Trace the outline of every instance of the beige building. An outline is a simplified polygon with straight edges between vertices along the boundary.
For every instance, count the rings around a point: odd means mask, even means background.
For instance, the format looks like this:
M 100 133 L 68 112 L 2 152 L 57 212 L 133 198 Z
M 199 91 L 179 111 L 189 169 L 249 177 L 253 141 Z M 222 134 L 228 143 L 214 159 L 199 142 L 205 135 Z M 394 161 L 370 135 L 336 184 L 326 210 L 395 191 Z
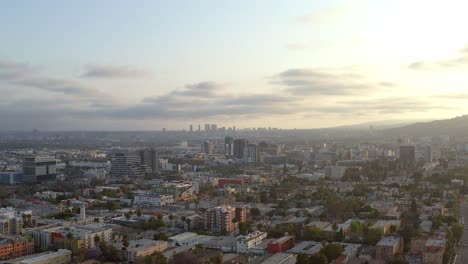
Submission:
M 129 241 L 129 245 L 124 251 L 122 245 L 118 243 L 117 247 L 122 249 L 120 253 L 122 259 L 125 259 L 130 262 L 134 262 L 139 259 L 152 254 L 156 252 L 161 252 L 167 249 L 170 245 L 170 243 L 166 241 L 162 241 L 158 240 L 158 241 L 146 239 L 142 239 L 138 240 L 133 240 Z

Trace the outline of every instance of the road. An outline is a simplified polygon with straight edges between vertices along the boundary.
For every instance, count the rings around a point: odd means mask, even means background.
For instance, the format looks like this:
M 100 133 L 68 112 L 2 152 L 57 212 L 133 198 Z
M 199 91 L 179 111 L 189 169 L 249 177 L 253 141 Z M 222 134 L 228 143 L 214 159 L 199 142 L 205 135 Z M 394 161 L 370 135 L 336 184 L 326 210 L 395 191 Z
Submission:
M 457 251 L 457 255 L 456 264 L 463 264 L 468 263 L 468 229 L 467 231 L 466 228 L 468 228 L 468 202 L 462 200 L 460 207 L 460 214 L 466 223 L 465 222 L 465 230 L 463 236 L 461 240 L 460 246 Z M 462 245 L 467 245 L 466 248 Z

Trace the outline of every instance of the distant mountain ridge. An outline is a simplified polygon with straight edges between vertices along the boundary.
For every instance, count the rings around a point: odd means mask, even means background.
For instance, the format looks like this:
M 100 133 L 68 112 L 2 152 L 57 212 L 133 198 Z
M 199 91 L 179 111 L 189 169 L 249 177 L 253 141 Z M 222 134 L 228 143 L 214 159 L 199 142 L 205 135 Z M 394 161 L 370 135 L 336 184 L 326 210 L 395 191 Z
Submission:
M 463 137 L 468 136 L 468 115 L 464 115 L 453 118 L 442 120 L 437 120 L 429 122 L 420 122 L 396 128 L 390 128 L 383 131 L 384 134 L 389 135 L 421 136 L 427 136 L 448 135 L 454 137 Z

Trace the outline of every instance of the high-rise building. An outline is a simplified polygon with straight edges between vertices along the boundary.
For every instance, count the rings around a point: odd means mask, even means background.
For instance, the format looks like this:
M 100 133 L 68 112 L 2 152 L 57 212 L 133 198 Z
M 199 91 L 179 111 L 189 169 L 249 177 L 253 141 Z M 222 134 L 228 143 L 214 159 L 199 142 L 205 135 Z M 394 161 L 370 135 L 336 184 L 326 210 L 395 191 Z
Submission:
M 236 207 L 236 218 L 237 222 L 247 222 L 247 207 L 245 206 L 241 206 L 243 207 Z
M 234 155 L 234 141 L 232 137 L 225 137 L 225 156 L 228 157 L 233 157 Z
M 209 231 L 209 232 L 220 233 L 230 233 L 234 231 L 234 223 L 233 221 L 236 215 L 236 208 L 229 206 L 219 206 L 217 207 L 211 208 L 207 211 L 206 220 L 206 225 Z
M 234 158 L 239 159 L 243 159 L 247 154 L 247 149 L 248 141 L 245 139 L 237 139 L 235 140 L 234 141 Z
M 201 144 L 201 152 L 202 152 L 209 155 L 213 154 L 213 152 L 214 146 L 212 142 L 206 141 Z
M 201 125 L 198 125 L 198 130 L 200 133 L 201 129 Z
M 191 123 L 189 126 L 189 131 L 192 132 L 193 132 L 193 126 Z
M 416 159 L 417 161 L 430 162 L 432 161 L 432 149 L 430 145 L 419 145 L 417 146 L 416 147 L 415 153 Z
M 133 179 L 138 178 L 143 178 L 148 169 L 144 167 L 146 166 L 142 166 L 139 156 L 133 153 L 127 152 L 118 152 L 113 154 L 111 158 L 111 176 L 114 178 L 129 178 Z
M 258 161 L 259 161 L 258 148 L 259 147 L 255 144 L 248 144 L 247 151 L 247 162 L 252 164 L 252 165 L 256 166 Z
M 140 159 L 140 163 L 148 168 L 150 172 L 155 172 L 159 171 L 159 159 L 157 150 L 153 148 L 148 148 L 150 149 L 145 149 L 137 151 L 138 154 Z
M 410 145 L 406 146 L 400 146 L 400 161 L 402 166 L 406 168 L 407 167 L 412 165 L 415 161 L 415 146 L 411 146 Z
M 211 124 L 211 131 L 217 131 L 218 129 L 216 124 Z
M 45 154 L 39 155 L 33 155 L 25 157 L 23 163 L 23 182 L 28 183 L 36 183 L 49 180 L 54 180 L 57 174 L 56 165 L 56 160 L 54 156 L 49 155 Z
M 209 132 L 211 127 L 211 125 L 209 124 L 205 124 L 205 132 Z

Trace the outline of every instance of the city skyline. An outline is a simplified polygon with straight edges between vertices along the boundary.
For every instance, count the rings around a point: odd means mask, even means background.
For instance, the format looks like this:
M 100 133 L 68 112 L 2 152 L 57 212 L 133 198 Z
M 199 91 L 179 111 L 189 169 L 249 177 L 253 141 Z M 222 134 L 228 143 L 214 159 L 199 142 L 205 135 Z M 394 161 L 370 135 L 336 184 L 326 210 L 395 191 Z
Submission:
M 465 85 L 468 78 L 464 72 L 468 64 L 468 39 L 456 28 L 468 22 L 464 12 L 468 6 L 464 1 L 450 1 L 444 4 L 434 1 L 348 1 L 295 1 L 294 5 L 282 1 L 190 2 L 139 1 L 135 3 L 123 1 L 81 1 L 77 3 L 58 3 L 50 1 L 4 2 L 0 11 L 0 30 L 3 34 L 0 52 L 0 116 L 1 130 L 125 130 L 187 129 L 189 123 L 196 125 L 207 122 L 220 124 L 235 123 L 240 127 L 319 128 L 363 123 L 380 120 L 428 120 L 449 118 L 467 113 Z

